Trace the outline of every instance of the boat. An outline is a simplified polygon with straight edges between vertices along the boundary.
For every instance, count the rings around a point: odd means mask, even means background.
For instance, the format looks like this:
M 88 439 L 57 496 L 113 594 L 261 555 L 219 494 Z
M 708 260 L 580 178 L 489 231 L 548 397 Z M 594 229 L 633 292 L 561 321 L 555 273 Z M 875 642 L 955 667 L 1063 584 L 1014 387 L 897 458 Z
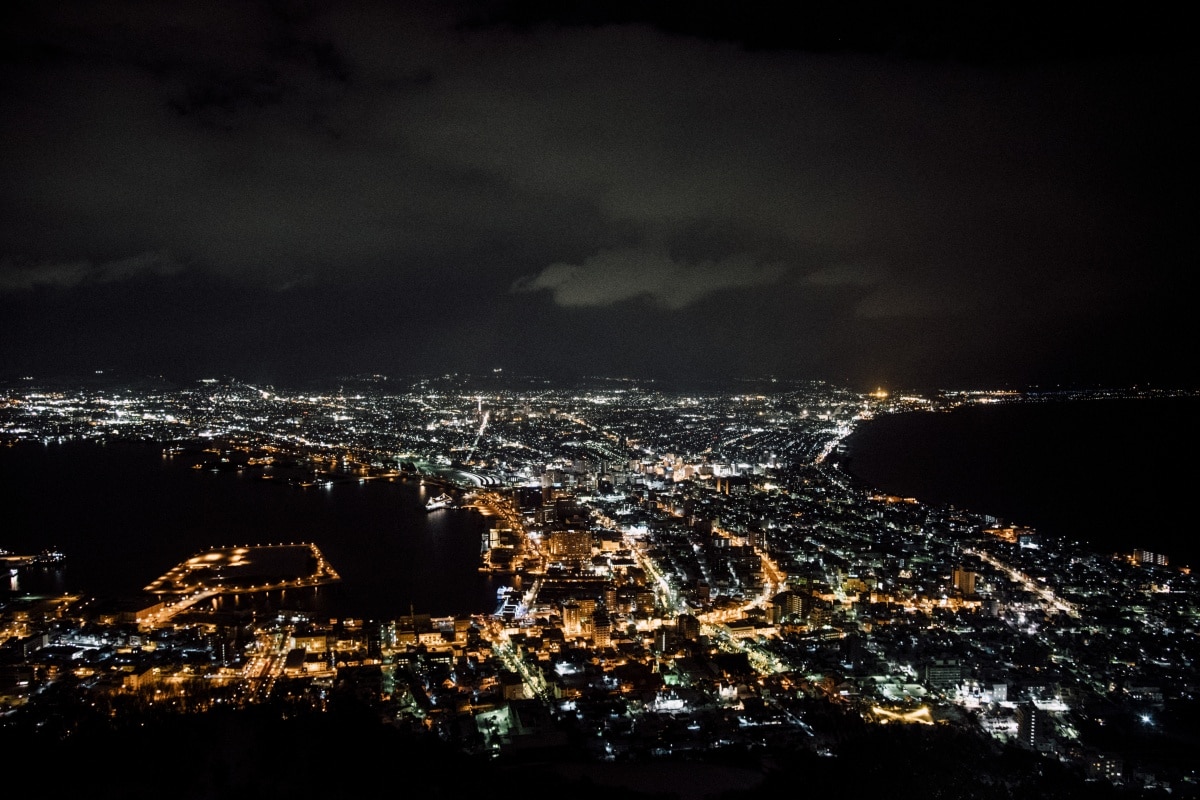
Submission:
M 452 497 L 446 493 L 442 493 L 436 497 L 430 499 L 426 504 L 426 510 L 429 511 L 450 507 L 454 502 Z

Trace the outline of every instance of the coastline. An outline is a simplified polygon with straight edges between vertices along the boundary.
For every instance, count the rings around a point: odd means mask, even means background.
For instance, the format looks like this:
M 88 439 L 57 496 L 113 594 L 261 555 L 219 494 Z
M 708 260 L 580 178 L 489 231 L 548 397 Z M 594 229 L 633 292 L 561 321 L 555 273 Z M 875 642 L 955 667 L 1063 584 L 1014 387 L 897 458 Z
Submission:
M 1042 534 L 1076 541 L 1099 553 L 1131 552 L 1136 547 L 1167 553 L 1173 564 L 1198 564 L 1197 541 L 1188 538 L 1186 501 L 1191 472 L 1166 468 L 1180 453 L 1200 444 L 1196 413 L 1200 413 L 1200 397 L 1086 399 L 969 405 L 946 412 L 915 411 L 883 415 L 861 422 L 842 444 L 837 457 L 838 466 L 855 481 L 879 491 L 909 497 L 931 506 L 951 505 L 967 511 L 1037 528 Z

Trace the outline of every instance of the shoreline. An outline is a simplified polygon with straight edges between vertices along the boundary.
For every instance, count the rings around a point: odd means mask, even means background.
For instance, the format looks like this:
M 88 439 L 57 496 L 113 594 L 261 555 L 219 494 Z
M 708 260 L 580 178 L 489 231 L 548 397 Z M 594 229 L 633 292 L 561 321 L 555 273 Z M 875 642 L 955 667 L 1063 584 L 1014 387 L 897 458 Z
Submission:
M 861 421 L 837 450 L 832 463 L 859 486 L 888 494 L 915 498 L 925 506 L 951 506 L 971 514 L 1035 528 L 1048 538 L 1076 542 L 1098 554 L 1130 553 L 1136 548 L 1166 553 L 1172 565 L 1197 565 L 1199 547 L 1185 538 L 1187 473 L 1154 466 L 1171 463 L 1174 452 L 1187 450 L 1197 435 L 1192 411 L 1200 413 L 1200 398 L 1188 396 L 995 404 L 964 406 L 944 413 L 917 410 Z M 1184 435 L 1152 438 L 1146 432 L 1185 430 Z M 1141 404 L 1157 404 L 1152 411 Z

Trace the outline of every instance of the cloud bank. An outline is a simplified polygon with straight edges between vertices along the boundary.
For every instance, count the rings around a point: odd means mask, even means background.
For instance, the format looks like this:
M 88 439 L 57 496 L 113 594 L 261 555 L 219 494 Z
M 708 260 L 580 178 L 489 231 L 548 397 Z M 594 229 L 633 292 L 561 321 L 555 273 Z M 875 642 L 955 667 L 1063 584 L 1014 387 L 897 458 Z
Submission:
M 624 249 L 602 252 L 589 257 L 580 264 L 554 263 L 535 275 L 519 278 L 512 286 L 512 292 L 523 293 L 549 290 L 555 303 L 562 307 L 606 306 L 644 296 L 661 307 L 673 310 L 682 309 L 713 293 L 729 289 L 763 286 L 778 280 L 786 271 L 781 265 L 758 263 L 748 255 L 733 256 L 716 261 L 684 263 L 672 258 L 665 250 Z
M 638 342 L 660 337 L 659 322 L 638 317 L 648 303 L 670 317 L 680 342 L 709 336 L 705 358 L 726 369 L 867 374 L 871 386 L 884 370 L 935 372 L 939 363 L 985 364 L 992 360 L 1144 364 L 1146 349 L 1183 338 L 1155 332 L 1182 309 L 1172 270 L 1194 261 L 1184 183 L 1183 70 L 1173 54 L 1041 58 L 1010 61 L 787 45 L 787 29 L 759 27 L 775 45 L 751 48 L 716 27 L 666 24 L 651 14 L 594 24 L 506 18 L 504 5 L 466 3 L 86 2 L 8 4 L 0 13 L 0 217 L 0 303 L 10 325 L 0 362 L 27 363 L 70 350 L 43 343 L 44 319 L 53 312 L 73 342 L 89 338 L 124 353 L 130 328 L 101 329 L 153 307 L 173 310 L 153 319 L 166 330 L 189 323 L 177 310 L 203 306 L 249 336 L 211 356 L 239 358 L 254 341 L 265 363 L 283 351 L 331 365 L 352 351 L 374 372 L 412 348 L 414 364 L 517 360 L 570 367 L 608 337 L 582 323 L 597 308 Z M 312 339 L 297 321 L 324 317 L 362 322 Z M 687 359 L 660 342 L 658 367 L 671 368 Z M 688 310 L 718 301 L 723 313 L 700 322 Z M 195 329 L 159 336 L 163 343 L 196 341 Z

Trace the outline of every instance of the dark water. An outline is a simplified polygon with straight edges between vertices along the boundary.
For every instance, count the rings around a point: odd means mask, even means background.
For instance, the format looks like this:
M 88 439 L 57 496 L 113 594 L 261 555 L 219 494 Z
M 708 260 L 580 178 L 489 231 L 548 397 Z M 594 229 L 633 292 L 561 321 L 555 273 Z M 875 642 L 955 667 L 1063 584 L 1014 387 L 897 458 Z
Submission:
M 322 489 L 264 480 L 249 471 L 216 472 L 190 469 L 188 461 L 164 456 L 159 445 L 69 442 L 49 445 L 26 443 L 0 448 L 0 548 L 22 555 L 56 547 L 69 557 L 63 570 L 30 570 L 18 576 L 20 591 L 71 591 L 110 597 L 137 592 L 180 561 L 213 546 L 313 541 L 342 577 L 342 583 L 306 591 L 311 596 L 273 597 L 270 601 L 282 607 L 312 608 L 338 616 L 392 619 L 414 612 L 441 615 L 492 612 L 496 589 L 491 576 L 478 571 L 484 519 L 472 510 L 450 509 L 429 513 L 422 508 L 428 489 L 413 481 L 350 481 Z
M 1101 400 L 972 406 L 945 413 L 910 413 L 879 417 L 860 427 L 846 442 L 844 464 L 850 473 L 880 490 L 999 517 L 1009 523 L 1032 526 L 1047 534 L 1078 541 L 1100 552 L 1130 552 L 1136 547 L 1166 553 L 1174 565 L 1200 565 L 1200 538 L 1193 511 L 1200 475 L 1196 459 L 1200 443 L 1200 397 L 1135 400 Z

